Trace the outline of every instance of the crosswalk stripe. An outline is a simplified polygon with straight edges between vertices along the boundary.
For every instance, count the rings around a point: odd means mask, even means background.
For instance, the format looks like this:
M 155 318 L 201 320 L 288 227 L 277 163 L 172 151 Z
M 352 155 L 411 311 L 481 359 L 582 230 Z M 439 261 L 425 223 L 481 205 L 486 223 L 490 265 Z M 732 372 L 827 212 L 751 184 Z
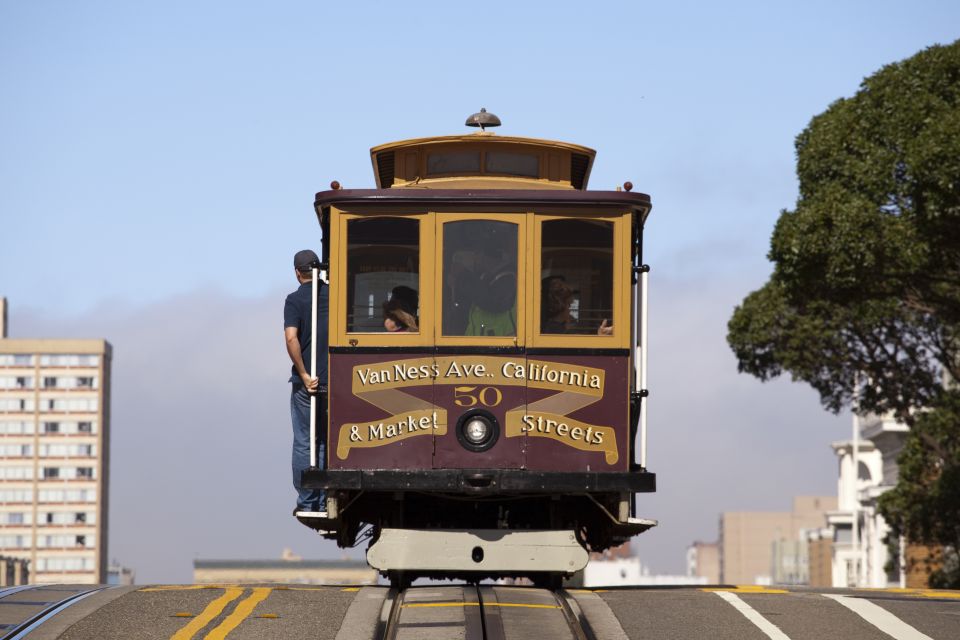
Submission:
M 754 609 L 735 594 L 729 591 L 716 591 L 715 594 L 725 600 L 740 612 L 766 635 L 772 640 L 790 640 L 790 638 L 777 627 L 761 615 Z
M 857 614 L 862 618 L 883 632 L 898 640 L 933 640 L 933 639 L 919 631 L 876 604 L 866 599 L 836 594 L 820 594 L 825 597 L 834 600 Z

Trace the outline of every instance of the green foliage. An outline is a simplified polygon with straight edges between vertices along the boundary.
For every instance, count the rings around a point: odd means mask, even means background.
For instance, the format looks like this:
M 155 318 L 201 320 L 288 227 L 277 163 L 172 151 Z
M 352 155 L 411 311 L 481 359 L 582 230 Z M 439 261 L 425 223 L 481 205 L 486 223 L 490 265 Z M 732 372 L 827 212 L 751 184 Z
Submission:
M 915 447 L 927 447 L 929 455 L 916 458 L 931 476 L 914 473 L 904 476 L 901 485 L 919 482 L 919 477 L 938 484 L 948 471 L 942 455 L 948 450 L 938 443 L 950 429 L 960 432 L 960 413 L 948 413 L 942 375 L 960 378 L 960 65 L 960 42 L 932 47 L 867 77 L 854 97 L 838 100 L 814 119 L 796 140 L 799 197 L 794 211 L 783 210 L 774 230 L 769 255 L 775 270 L 764 287 L 750 294 L 736 309 L 728 325 L 728 341 L 737 358 L 739 369 L 765 381 L 785 373 L 816 388 L 825 407 L 837 412 L 857 397 L 861 411 L 891 412 L 908 425 L 918 421 L 917 416 L 943 415 L 943 425 L 910 435 Z M 906 531 L 956 546 L 959 538 L 939 526 L 935 510 L 910 510 L 888 499 L 888 518 Z M 939 512 L 951 518 L 949 526 L 958 526 L 957 509 Z M 943 491 L 944 500 L 960 505 L 960 494 Z M 960 474 L 951 479 L 960 488 Z
M 956 552 L 960 547 L 960 391 L 954 389 L 945 392 L 926 410 L 919 414 L 908 436 L 902 453 L 898 460 L 900 479 L 897 486 L 880 497 L 880 512 L 891 525 L 895 536 L 904 535 L 915 543 L 947 547 L 944 567 L 931 574 L 931 586 L 943 588 L 960 588 L 960 573 L 956 561 Z
M 928 405 L 939 394 L 942 371 L 958 376 L 957 334 L 960 329 L 960 41 L 947 46 L 932 47 L 905 61 L 887 66 L 864 81 L 856 96 L 836 101 L 798 136 L 796 144 L 800 196 L 794 211 L 783 211 L 773 234 L 769 256 L 776 268 L 765 287 L 749 295 L 730 320 L 728 340 L 738 359 L 740 370 L 766 380 L 786 372 L 818 389 L 825 406 L 836 412 L 851 401 L 856 372 L 871 384 L 860 391 L 860 407 L 911 421 L 912 409 Z

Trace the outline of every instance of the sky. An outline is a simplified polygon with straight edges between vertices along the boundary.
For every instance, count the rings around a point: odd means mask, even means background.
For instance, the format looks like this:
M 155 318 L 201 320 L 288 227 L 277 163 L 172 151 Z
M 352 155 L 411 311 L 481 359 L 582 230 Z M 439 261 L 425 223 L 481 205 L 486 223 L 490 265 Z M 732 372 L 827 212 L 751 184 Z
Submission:
M 610 190 L 628 180 L 653 200 L 644 247 L 651 270 L 649 468 L 658 474 L 658 493 L 640 498 L 640 516 L 659 519 L 661 526 L 635 539 L 633 548 L 652 572 L 682 573 L 687 544 L 715 539 L 720 511 L 787 510 L 794 495 L 836 495 L 837 468 L 829 443 L 849 436 L 850 416 L 825 413 L 812 389 L 783 379 L 764 384 L 741 374 L 725 341 L 726 323 L 738 302 L 768 279 L 768 241 L 779 212 L 796 202 L 794 139 L 812 119 L 882 66 L 960 37 L 960 4 L 947 0 L 774 3 L 757 1 L 701 2 L 382 2 L 63 2 L 0 3 L 0 291 L 9 300 L 11 337 L 103 337 L 114 346 L 109 556 L 137 571 L 137 582 L 190 582 L 194 558 L 278 558 L 285 547 L 305 557 L 362 557 L 362 550 L 341 551 L 291 519 L 288 362 L 281 337 L 283 296 L 295 288 L 290 262 L 294 251 L 320 245 L 312 197 L 336 179 L 346 188 L 374 187 L 368 148 L 388 141 L 470 132 L 462 122 L 483 106 L 501 118 L 500 134 L 570 141 L 598 150 L 589 187 Z

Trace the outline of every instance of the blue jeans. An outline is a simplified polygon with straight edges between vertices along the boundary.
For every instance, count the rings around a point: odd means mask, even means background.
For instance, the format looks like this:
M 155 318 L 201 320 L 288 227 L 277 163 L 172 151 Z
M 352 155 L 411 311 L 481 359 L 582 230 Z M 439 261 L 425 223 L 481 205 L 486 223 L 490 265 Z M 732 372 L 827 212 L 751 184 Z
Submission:
M 291 395 L 291 413 L 293 428 L 292 468 L 293 476 L 293 484 L 298 493 L 297 510 L 311 511 L 320 511 L 326 509 L 324 492 L 316 489 L 306 489 L 301 486 L 301 473 L 310 466 L 310 396 L 303 384 L 293 383 Z M 325 429 L 318 429 L 317 438 L 317 466 L 321 469 L 325 468 Z M 323 409 L 318 401 L 317 411 L 319 415 Z M 320 419 L 319 424 L 325 423 Z

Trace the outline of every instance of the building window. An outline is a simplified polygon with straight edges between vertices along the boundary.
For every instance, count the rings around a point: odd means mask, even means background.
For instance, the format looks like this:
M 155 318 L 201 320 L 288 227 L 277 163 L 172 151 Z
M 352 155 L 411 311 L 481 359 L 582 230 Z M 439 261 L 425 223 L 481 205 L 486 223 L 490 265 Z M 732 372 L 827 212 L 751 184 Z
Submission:
M 77 535 L 75 544 L 78 546 L 86 546 L 86 536 L 84 535 Z
M 84 512 L 77 512 L 76 514 L 75 512 L 75 517 L 74 522 L 77 523 L 86 523 L 87 519 L 86 516 L 88 515 Z
M 92 377 L 78 377 L 75 385 L 79 388 L 94 388 L 95 384 L 95 379 Z
M 83 433 L 92 433 L 92 422 L 87 421 L 83 421 L 78 423 L 78 432 Z
M 43 433 L 60 433 L 60 424 L 57 422 L 43 422 Z
M 43 377 L 43 388 L 55 388 L 57 385 L 57 377 Z
M 43 479 L 55 479 L 60 477 L 59 468 L 55 467 L 43 467 Z
M 78 478 L 87 479 L 93 479 L 93 468 L 89 467 L 80 467 L 76 470 Z

